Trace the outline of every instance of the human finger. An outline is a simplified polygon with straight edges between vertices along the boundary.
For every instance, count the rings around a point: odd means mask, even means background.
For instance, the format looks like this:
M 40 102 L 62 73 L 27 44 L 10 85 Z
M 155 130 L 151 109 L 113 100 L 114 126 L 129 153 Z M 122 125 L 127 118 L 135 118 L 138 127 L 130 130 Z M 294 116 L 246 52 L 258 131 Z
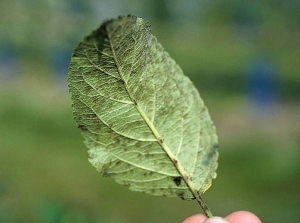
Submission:
M 261 221 L 257 216 L 252 213 L 248 211 L 237 211 L 230 214 L 225 217 L 226 219 L 233 223 L 261 223 Z
M 196 214 L 194 215 L 193 215 L 184 220 L 182 223 L 202 223 L 208 218 L 203 214 Z

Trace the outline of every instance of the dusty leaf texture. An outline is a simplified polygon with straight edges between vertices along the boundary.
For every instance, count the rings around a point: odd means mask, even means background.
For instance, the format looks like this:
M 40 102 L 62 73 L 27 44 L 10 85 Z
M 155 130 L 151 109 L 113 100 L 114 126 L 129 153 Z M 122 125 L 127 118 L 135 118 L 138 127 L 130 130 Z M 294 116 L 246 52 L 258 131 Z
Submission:
M 149 22 L 135 16 L 122 16 L 102 23 L 101 27 L 88 36 L 75 48 L 69 68 L 68 83 L 73 105 L 74 116 L 78 126 L 82 131 L 88 151 L 90 163 L 105 176 L 113 176 L 118 183 L 129 186 L 131 190 L 144 192 L 155 195 L 176 196 L 186 199 L 195 199 L 195 193 L 202 193 L 210 187 L 212 179 L 216 177 L 216 173 L 218 153 L 217 149 L 218 145 L 216 131 L 208 112 L 197 90 L 189 79 L 183 73 L 181 69 L 157 41 L 151 32 Z

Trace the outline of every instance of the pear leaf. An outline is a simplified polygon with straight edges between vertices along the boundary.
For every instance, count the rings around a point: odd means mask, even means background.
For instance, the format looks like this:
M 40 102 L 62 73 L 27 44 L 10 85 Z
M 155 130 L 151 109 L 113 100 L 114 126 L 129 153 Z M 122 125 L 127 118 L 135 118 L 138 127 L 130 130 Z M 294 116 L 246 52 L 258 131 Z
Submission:
M 74 118 L 82 132 L 88 150 L 90 163 L 105 176 L 111 176 L 119 183 L 128 186 L 131 190 L 144 192 L 154 195 L 160 195 L 185 199 L 196 199 L 201 204 L 201 194 L 210 187 L 212 179 L 216 177 L 218 153 L 218 143 L 216 131 L 207 109 L 190 79 L 184 75 L 181 69 L 157 41 L 151 32 L 149 22 L 141 18 L 129 15 L 106 21 L 99 28 L 84 39 L 75 49 L 72 56 L 68 74 L 68 85 L 73 105 Z

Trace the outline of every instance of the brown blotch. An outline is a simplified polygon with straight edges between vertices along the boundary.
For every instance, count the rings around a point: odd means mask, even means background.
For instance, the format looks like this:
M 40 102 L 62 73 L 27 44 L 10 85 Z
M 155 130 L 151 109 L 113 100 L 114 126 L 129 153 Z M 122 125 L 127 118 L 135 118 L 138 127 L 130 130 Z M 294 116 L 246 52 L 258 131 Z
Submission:
M 121 161 L 119 160 L 117 161 L 116 161 L 115 165 L 120 165 L 121 163 Z
M 136 147 L 141 147 L 143 143 L 141 141 L 137 141 L 135 144 Z
M 124 80 L 120 78 L 118 81 L 122 84 L 125 84 L 125 81 Z
M 183 177 L 187 180 L 191 180 L 190 179 L 189 175 L 185 174 Z
M 176 164 L 178 163 L 178 160 L 176 159 L 172 159 L 173 163 Z
M 149 190 L 152 192 L 150 193 L 156 193 L 156 190 L 154 189 Z
M 179 186 L 181 182 L 182 178 L 180 177 L 174 177 L 173 180 L 177 187 L 178 186 Z
M 149 172 L 147 172 L 143 173 L 143 176 L 147 177 L 150 176 L 151 176 L 155 173 L 151 171 Z
M 149 172 L 148 175 L 151 176 L 155 173 L 153 172 Z
M 87 131 L 88 130 L 86 126 L 82 125 L 78 125 L 78 128 L 84 131 Z
M 142 155 L 147 158 L 151 158 L 153 156 L 150 154 L 144 154 L 146 155 Z
M 163 144 L 164 143 L 164 139 L 162 138 L 158 138 L 158 142 L 159 140 L 160 144 Z
M 143 155 L 139 153 L 135 156 L 138 158 L 141 158 Z
M 101 172 L 101 174 L 105 177 L 109 177 L 111 174 L 108 173 L 106 168 L 103 168 Z
M 184 192 L 179 192 L 178 195 L 180 198 L 184 200 L 185 199 Z

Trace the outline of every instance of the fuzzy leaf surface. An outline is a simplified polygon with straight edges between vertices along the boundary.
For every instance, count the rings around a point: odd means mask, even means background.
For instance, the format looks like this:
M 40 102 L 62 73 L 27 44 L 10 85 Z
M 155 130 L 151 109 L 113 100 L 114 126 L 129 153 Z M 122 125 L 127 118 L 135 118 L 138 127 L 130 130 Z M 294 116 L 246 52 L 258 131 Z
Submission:
M 217 148 L 218 142 L 215 128 L 207 110 L 196 88 L 175 62 L 157 41 L 151 32 L 149 22 L 135 16 L 123 16 L 103 23 L 101 27 L 85 38 L 74 50 L 69 68 L 68 84 L 73 104 L 74 117 L 84 136 L 89 155 L 91 164 L 105 176 L 113 176 L 118 183 L 129 186 L 131 190 L 144 192 L 155 195 L 178 196 L 184 199 L 195 199 L 195 191 L 202 193 L 210 187 L 212 179 L 216 177 L 217 160 L 218 156 Z

